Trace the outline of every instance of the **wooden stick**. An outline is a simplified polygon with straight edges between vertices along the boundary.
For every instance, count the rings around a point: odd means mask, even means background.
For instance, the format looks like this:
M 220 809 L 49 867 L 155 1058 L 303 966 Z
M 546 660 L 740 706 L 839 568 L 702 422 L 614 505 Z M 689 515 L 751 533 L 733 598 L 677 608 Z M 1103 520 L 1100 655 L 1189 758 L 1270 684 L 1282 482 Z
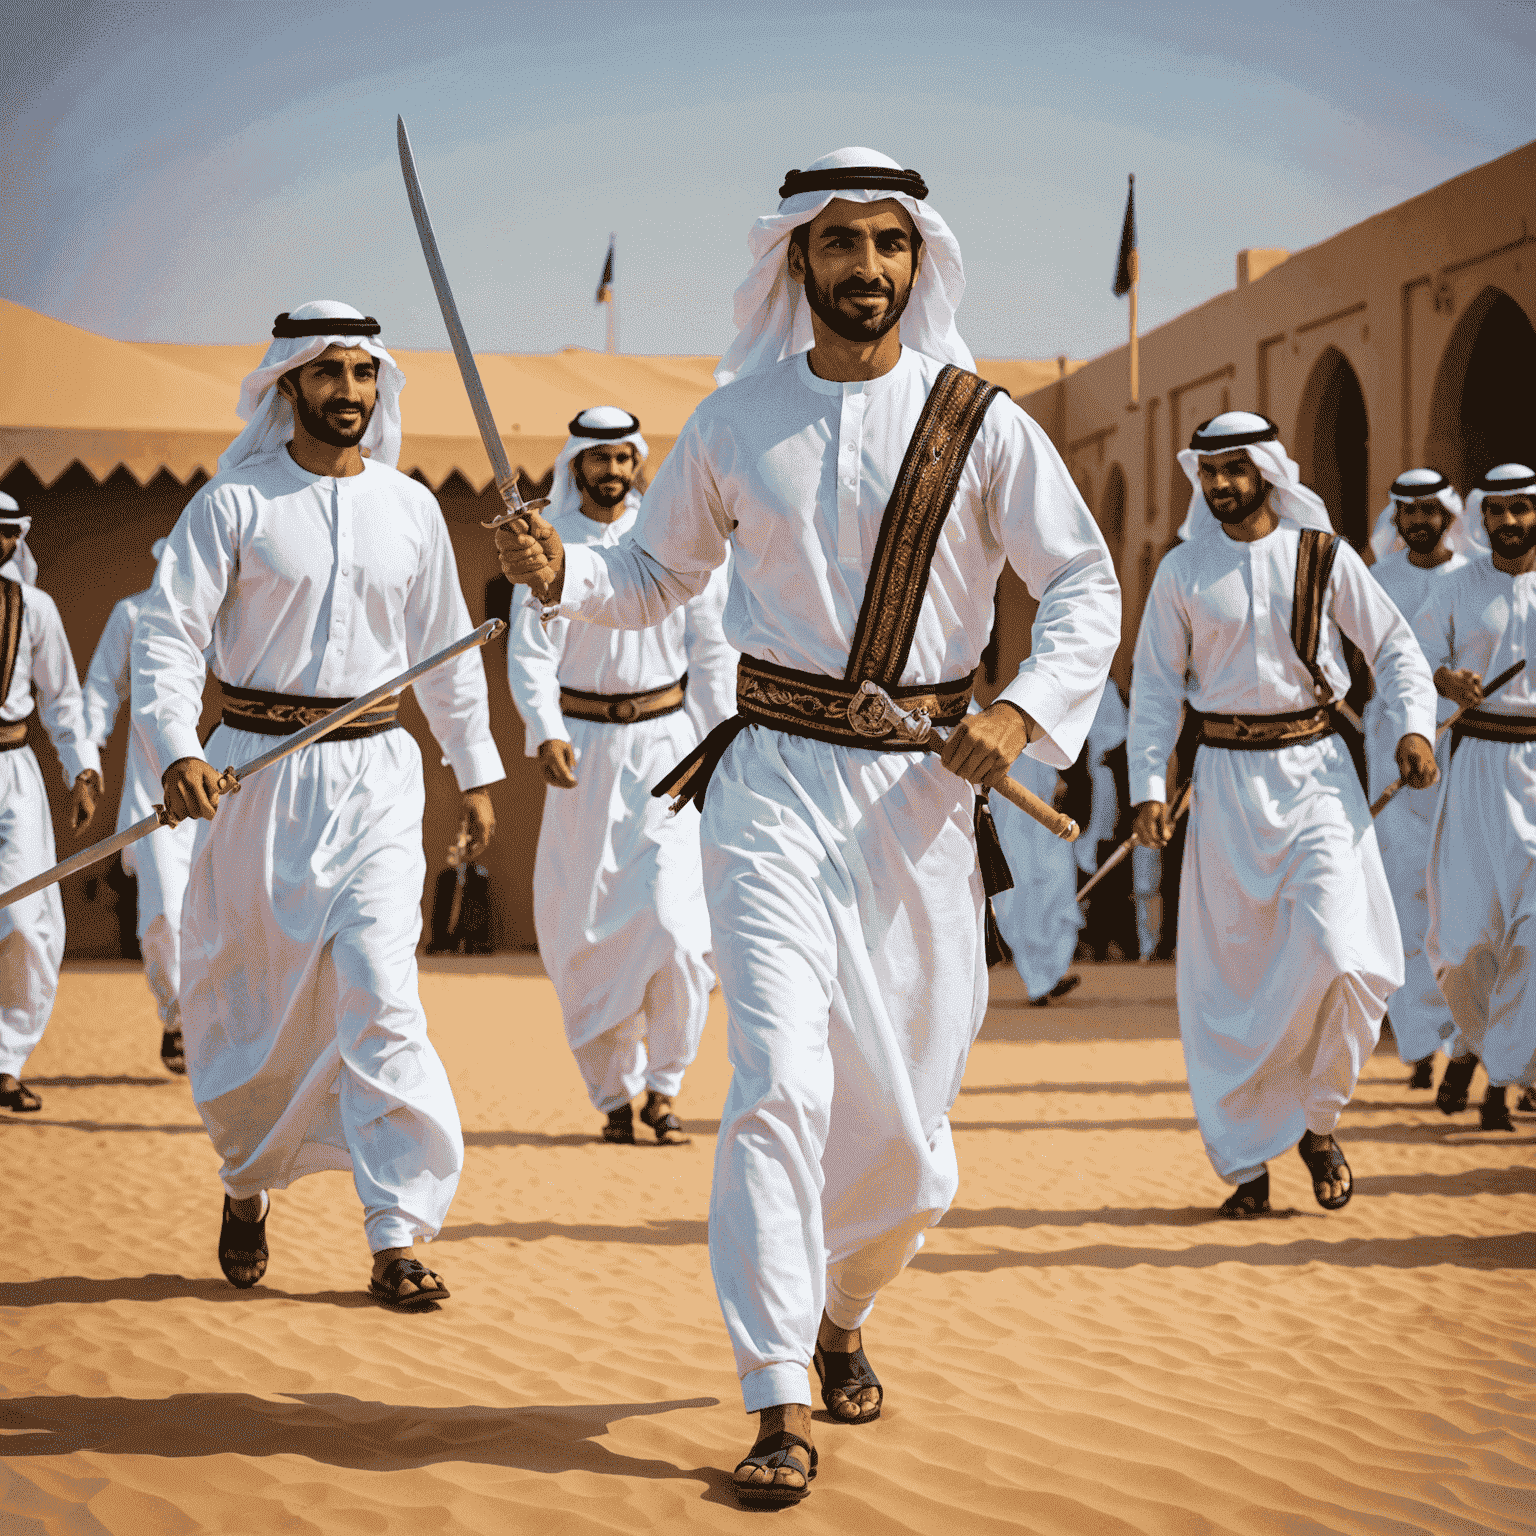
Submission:
M 987 782 L 983 787 L 990 792 L 995 792 L 1063 840 L 1074 843 L 1080 835 L 1080 829 L 1075 821 L 1043 800 L 1005 773 Z
M 1077 902 L 1082 903 L 1098 883 L 1103 879 L 1128 856 L 1134 847 L 1141 846 L 1134 834 L 1118 847 L 1077 894 Z M 1185 784 L 1175 802 L 1173 820 L 1175 826 L 1189 808 L 1192 792 L 1192 780 Z

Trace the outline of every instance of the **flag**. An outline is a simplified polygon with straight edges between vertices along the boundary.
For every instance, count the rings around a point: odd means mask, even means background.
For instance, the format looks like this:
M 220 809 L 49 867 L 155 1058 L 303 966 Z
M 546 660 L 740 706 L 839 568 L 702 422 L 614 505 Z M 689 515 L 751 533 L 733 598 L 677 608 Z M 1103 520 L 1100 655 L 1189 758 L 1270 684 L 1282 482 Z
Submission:
M 1115 297 L 1125 296 L 1139 276 L 1139 267 L 1134 202 L 1134 174 L 1129 176 L 1129 185 L 1113 289 Z
M 600 304 L 613 304 L 614 263 L 614 239 L 610 236 L 610 242 L 594 302 Z

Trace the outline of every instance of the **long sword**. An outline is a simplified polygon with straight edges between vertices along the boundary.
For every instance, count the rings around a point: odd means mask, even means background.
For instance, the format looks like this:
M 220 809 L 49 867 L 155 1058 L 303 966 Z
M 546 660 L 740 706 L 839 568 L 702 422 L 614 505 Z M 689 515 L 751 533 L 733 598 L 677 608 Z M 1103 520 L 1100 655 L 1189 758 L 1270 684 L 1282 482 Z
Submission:
M 493 471 L 495 484 L 506 510 L 482 526 L 495 529 L 548 504 L 548 497 L 524 503 L 500 436 L 456 304 L 439 250 L 416 168 L 408 132 L 402 118 L 397 116 L 397 137 L 399 156 L 406 189 L 422 250 L 469 401 Z
M 394 679 L 332 711 L 299 732 L 284 738 L 278 746 L 238 767 L 226 768 L 217 785 L 221 794 L 235 791 L 244 779 L 276 763 L 309 744 L 350 723 L 441 664 L 498 636 L 506 626 L 500 619 L 490 619 L 463 638 L 405 671 Z M 177 821 L 163 805 L 156 805 L 151 815 L 126 829 L 96 843 L 0 895 L 0 910 L 77 872 L 98 863 L 163 826 L 175 826 Z

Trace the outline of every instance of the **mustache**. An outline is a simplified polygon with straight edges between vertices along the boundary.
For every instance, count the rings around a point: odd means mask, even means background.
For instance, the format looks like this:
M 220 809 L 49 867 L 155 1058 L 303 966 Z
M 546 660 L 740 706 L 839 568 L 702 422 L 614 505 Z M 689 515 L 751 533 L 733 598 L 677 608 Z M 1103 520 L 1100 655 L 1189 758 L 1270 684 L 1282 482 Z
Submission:
M 834 304 L 846 298 L 865 298 L 876 297 L 890 300 L 894 299 L 894 286 L 886 280 L 879 279 L 869 282 L 856 279 L 847 279 L 833 286 L 832 297 Z

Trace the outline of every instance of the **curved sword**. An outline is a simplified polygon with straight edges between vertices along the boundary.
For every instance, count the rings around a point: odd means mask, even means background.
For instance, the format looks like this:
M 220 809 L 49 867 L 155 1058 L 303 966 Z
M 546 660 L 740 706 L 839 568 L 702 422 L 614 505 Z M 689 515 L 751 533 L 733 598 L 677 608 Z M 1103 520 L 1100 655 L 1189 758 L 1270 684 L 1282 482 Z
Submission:
M 548 504 L 547 498 L 524 503 L 494 419 L 457 307 L 438 248 L 418 176 L 408 134 L 402 118 L 397 116 L 397 137 L 399 156 L 407 193 L 424 256 L 470 404 L 493 470 L 496 487 L 507 509 L 482 527 L 496 528 Z

